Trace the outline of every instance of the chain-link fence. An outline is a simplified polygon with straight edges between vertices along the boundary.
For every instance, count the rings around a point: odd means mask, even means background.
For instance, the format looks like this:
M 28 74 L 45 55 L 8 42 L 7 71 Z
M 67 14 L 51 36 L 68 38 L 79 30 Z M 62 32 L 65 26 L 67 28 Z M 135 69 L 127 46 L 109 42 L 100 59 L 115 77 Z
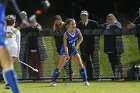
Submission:
M 129 33 L 125 32 L 120 34 L 124 34 L 126 35 L 122 35 L 122 38 L 124 47 L 124 51 L 122 54 L 121 60 L 120 61 L 122 64 L 122 70 L 121 77 L 118 78 L 128 78 L 128 77 L 132 78 L 134 75 L 134 71 L 132 71 L 132 67 L 140 64 L 140 56 L 137 41 L 137 37 L 133 34 L 135 33 Z M 106 53 L 104 53 L 104 36 L 101 34 L 108 34 L 106 33 L 102 33 L 102 31 L 99 33 L 92 33 L 92 35 L 99 34 L 101 35 L 99 40 L 98 38 L 98 42 L 99 41 L 96 46 L 100 46 L 100 47 L 97 52 L 96 50 L 94 53 L 94 61 L 92 62 L 96 62 L 93 65 L 93 75 L 95 79 L 97 79 L 102 78 L 100 79 L 107 78 L 105 79 L 112 78 L 116 78 L 116 76 L 114 76 L 108 57 Z M 34 36 L 41 35 L 42 35 L 45 42 L 45 43 L 47 50 L 47 55 L 48 55 L 46 59 L 43 63 L 43 75 L 41 75 L 41 77 L 34 78 L 37 79 L 50 79 L 52 75 L 55 68 L 56 68 L 59 61 L 59 55 L 57 52 L 55 45 L 54 37 L 52 33 L 45 31 L 44 30 L 43 34 L 30 34 L 31 36 L 36 35 Z M 69 63 L 65 65 L 68 65 L 64 68 L 63 68 L 59 76 L 59 78 L 66 79 L 72 78 L 73 79 L 79 79 L 80 77 L 79 69 L 78 68 L 74 62 L 71 63 L 72 71 L 69 71 Z M 17 72 L 19 79 L 33 79 L 29 77 L 29 74 L 32 73 L 38 73 L 33 71 L 31 72 L 30 72 L 27 70 L 26 69 L 26 74 L 27 74 L 25 78 L 22 77 L 24 77 L 23 74 L 25 72 L 21 71 L 21 64 L 19 63 L 15 63 L 14 66 Z M 99 64 L 95 61 L 98 61 L 98 59 L 97 57 L 99 57 Z M 80 48 L 79 51 L 80 53 Z M 24 55 L 26 55 L 25 53 Z M 97 58 L 97 60 L 95 59 Z M 29 67 L 28 69 L 30 69 Z M 90 34 L 91 36 L 91 33 Z M 96 76 L 98 77 L 95 77 Z

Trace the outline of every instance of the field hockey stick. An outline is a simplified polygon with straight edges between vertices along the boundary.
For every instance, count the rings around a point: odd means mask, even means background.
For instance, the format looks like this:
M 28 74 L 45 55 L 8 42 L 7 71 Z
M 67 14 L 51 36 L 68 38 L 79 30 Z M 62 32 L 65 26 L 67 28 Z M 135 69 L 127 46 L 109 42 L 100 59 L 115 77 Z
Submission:
M 18 61 L 21 63 L 32 69 L 33 71 L 38 72 L 38 69 L 36 69 L 29 65 L 21 61 Z
M 71 58 L 70 56 L 69 63 L 69 78 L 71 82 L 72 80 L 72 65 Z
M 73 51 L 69 58 L 67 58 L 64 65 L 68 62 L 69 62 L 70 59 L 71 61 L 71 56 L 76 52 L 74 51 Z
M 66 64 L 67 63 L 71 60 L 71 58 L 72 54 L 74 54 L 75 50 L 74 52 L 70 55 L 70 57 L 66 59 L 65 63 L 62 65 L 65 66 Z M 63 68 L 63 67 L 62 66 L 62 68 Z
M 69 68 L 68 66 L 69 70 L 68 68 L 69 72 L 69 78 L 71 82 L 72 80 L 72 68 L 71 70 L 72 66 L 71 63 L 71 59 L 72 55 L 76 52 L 74 50 L 73 53 L 69 56 L 71 57 L 67 58 L 64 66 L 67 65 L 65 64 L 69 62 Z

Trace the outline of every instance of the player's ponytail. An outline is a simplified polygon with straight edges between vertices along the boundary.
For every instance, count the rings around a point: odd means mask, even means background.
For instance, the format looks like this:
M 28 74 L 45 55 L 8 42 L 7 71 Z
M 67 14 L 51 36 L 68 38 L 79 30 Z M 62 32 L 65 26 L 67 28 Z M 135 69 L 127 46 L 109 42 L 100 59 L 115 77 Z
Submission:
M 8 15 L 6 18 L 6 25 L 9 26 L 13 26 L 14 25 L 16 20 L 15 16 L 11 15 Z

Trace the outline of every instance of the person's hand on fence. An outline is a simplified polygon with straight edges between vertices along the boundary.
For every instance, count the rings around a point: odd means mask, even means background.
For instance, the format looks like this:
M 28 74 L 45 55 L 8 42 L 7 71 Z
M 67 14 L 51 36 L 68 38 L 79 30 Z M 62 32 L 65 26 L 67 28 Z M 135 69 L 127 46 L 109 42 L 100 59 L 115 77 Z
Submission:
M 136 27 L 137 26 L 133 23 L 131 23 L 127 25 L 127 28 L 130 29 L 135 29 Z

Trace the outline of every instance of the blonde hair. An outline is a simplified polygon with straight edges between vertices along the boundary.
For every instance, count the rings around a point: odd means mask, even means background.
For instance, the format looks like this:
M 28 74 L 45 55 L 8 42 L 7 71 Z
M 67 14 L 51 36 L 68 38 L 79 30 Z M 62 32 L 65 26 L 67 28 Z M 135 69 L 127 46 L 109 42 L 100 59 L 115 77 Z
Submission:
M 55 24 L 53 26 L 53 31 L 59 30 L 63 27 L 65 23 L 62 21 L 59 25 Z
M 114 15 L 115 14 L 108 14 L 106 17 L 106 23 L 108 18 L 108 17 L 112 17 L 115 22 L 119 22 L 118 21 Z

